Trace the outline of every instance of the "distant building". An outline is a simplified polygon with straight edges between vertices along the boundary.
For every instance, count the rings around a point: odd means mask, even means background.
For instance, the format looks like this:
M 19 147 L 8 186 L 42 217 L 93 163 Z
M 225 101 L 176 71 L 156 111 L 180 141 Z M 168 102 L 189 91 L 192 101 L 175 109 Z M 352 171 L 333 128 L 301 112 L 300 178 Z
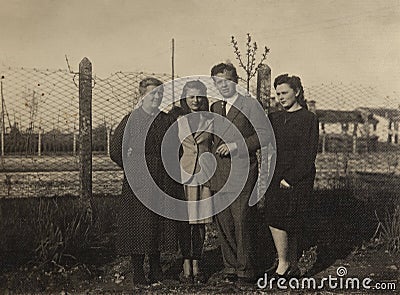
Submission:
M 383 150 L 386 151 L 389 147 L 388 142 L 391 148 L 398 148 L 399 140 L 400 108 L 395 107 L 399 104 L 398 97 L 382 97 L 376 88 L 355 84 L 331 83 L 317 85 L 304 88 L 305 96 L 310 111 L 314 112 L 318 116 L 320 123 L 320 151 L 325 152 L 335 152 L 344 151 L 363 152 Z M 281 103 L 271 96 L 269 112 L 273 112 L 281 109 Z M 392 106 L 392 108 L 378 107 L 382 105 L 385 106 Z M 358 107 L 366 105 L 370 107 Z
M 371 115 L 366 116 L 359 110 L 348 111 L 334 110 L 320 110 L 316 109 L 315 112 L 319 120 L 320 124 L 321 151 L 337 152 L 341 151 L 346 152 L 346 151 L 359 152 L 376 151 L 377 147 L 376 142 L 378 138 L 375 133 L 370 133 L 369 130 L 376 130 L 376 127 L 379 121 Z
M 376 151 L 377 147 L 377 141 L 378 137 L 376 132 L 379 121 L 372 113 L 359 110 L 353 110 L 349 111 L 341 110 L 317 109 L 316 101 L 312 100 L 307 102 L 308 106 L 308 109 L 316 114 L 320 123 L 320 143 L 319 152 L 359 152 Z M 272 96 L 271 102 L 270 113 L 281 109 L 279 102 Z
M 357 109 L 366 114 L 371 115 L 377 118 L 380 122 L 373 132 L 377 135 L 380 142 L 386 142 L 390 143 L 399 144 L 399 131 L 400 113 L 400 109 L 388 108 L 375 108 L 361 107 Z

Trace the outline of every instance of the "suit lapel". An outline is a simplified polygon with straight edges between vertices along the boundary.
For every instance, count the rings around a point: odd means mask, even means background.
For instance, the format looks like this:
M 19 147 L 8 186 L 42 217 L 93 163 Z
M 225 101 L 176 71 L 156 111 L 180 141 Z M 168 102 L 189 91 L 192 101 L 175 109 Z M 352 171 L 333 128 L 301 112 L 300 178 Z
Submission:
M 227 114 L 227 117 L 232 123 L 236 117 L 239 113 L 241 111 L 239 111 L 242 107 L 243 101 L 241 96 L 239 95 L 235 102 L 234 103 L 229 110 Z
M 242 108 L 243 102 L 243 98 L 239 93 L 238 97 L 234 103 L 229 110 L 226 118 L 232 123 L 234 122 L 237 116 Z M 223 136 L 229 129 L 234 124 L 227 124 L 226 128 L 222 133 Z

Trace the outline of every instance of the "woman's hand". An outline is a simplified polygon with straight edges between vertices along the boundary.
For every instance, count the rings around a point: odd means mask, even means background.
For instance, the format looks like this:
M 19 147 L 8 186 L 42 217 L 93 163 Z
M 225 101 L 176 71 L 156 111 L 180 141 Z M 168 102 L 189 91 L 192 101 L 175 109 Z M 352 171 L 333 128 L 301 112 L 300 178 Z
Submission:
M 289 189 L 293 187 L 284 179 L 283 178 L 280 182 L 280 188 L 285 189 Z

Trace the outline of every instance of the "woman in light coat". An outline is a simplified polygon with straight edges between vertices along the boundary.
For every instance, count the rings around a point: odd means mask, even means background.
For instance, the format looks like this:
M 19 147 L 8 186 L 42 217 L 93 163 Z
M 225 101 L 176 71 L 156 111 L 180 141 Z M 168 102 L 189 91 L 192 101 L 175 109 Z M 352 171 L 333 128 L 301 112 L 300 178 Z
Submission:
M 170 112 L 177 117 L 178 131 L 178 135 L 182 146 L 181 151 L 180 165 L 181 169 L 181 180 L 184 185 L 186 201 L 201 201 L 210 197 L 211 193 L 208 182 L 215 169 L 212 164 L 214 159 L 210 152 L 212 143 L 213 125 L 213 120 L 208 111 L 207 87 L 201 82 L 197 80 L 187 82 L 184 87 L 181 97 L 181 108 L 175 108 Z M 183 258 L 183 271 L 180 275 L 180 280 L 187 283 L 191 282 L 200 283 L 204 281 L 204 277 L 199 268 L 199 261 L 201 260 L 205 235 L 205 224 L 212 222 L 212 207 L 210 198 L 209 202 L 188 202 L 188 213 L 189 221 L 181 223 L 180 236 L 179 240 Z

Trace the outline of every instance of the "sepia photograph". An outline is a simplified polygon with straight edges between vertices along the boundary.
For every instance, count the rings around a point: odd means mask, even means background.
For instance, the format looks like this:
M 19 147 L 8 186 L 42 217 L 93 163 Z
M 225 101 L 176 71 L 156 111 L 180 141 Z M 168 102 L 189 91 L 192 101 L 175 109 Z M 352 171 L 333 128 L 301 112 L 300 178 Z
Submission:
M 400 0 L 153 0 L 70 0 L 0 0 L 0 31 L 3 39 L 0 51 L 0 294 L 351 294 L 396 294 L 400 284 Z

